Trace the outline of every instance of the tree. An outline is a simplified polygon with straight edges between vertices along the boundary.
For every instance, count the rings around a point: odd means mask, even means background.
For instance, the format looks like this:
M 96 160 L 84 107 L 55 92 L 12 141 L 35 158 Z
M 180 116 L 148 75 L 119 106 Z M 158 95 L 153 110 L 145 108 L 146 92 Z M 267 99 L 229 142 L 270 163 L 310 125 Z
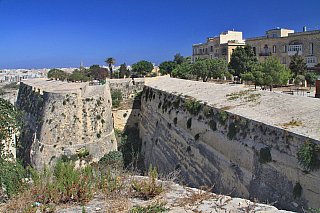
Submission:
M 257 59 L 255 56 L 251 46 L 250 45 L 246 45 L 244 48 L 240 47 L 237 47 L 234 51 L 231 56 L 231 59 L 228 66 L 230 73 L 236 76 L 240 76 L 240 74 L 251 72 L 254 67 L 257 63 Z
M 320 63 L 319 63 L 315 65 L 316 71 L 315 69 L 315 74 L 318 75 L 320 75 Z
M 292 58 L 291 62 L 289 66 L 290 69 L 293 74 L 293 77 L 296 78 L 296 76 L 301 75 L 305 75 L 305 73 L 307 69 L 307 65 L 305 61 L 302 56 L 298 55 L 299 53 L 298 51 L 296 54 L 292 56 Z
M 54 68 L 50 70 L 47 75 L 49 79 L 50 78 L 53 79 L 58 80 L 58 79 L 63 81 L 64 80 L 66 79 L 67 75 L 67 73 L 61 70 Z
M 95 79 L 101 81 L 99 82 L 104 82 L 108 76 L 108 70 L 105 68 L 97 68 L 91 71 L 92 78 L 93 77 Z
M 69 81 L 75 82 L 78 81 L 83 81 L 84 77 L 84 75 L 82 73 L 78 72 L 74 72 L 68 77 Z
M 227 62 L 225 60 L 221 59 L 209 59 L 205 60 L 207 64 L 208 68 L 210 72 L 210 77 L 215 78 L 222 77 L 227 67 Z
M 203 80 L 205 82 L 209 76 L 209 71 L 207 65 L 205 61 L 197 61 L 197 62 L 193 64 L 192 68 L 193 74 L 197 76 L 197 79 L 198 81 L 200 76 Z
M 174 55 L 174 61 L 178 64 L 180 65 L 185 62 L 183 61 L 185 60 L 183 56 L 180 55 L 180 53 L 176 53 L 178 54 Z
M 193 78 L 193 74 L 191 72 L 191 67 L 188 63 L 184 63 L 180 65 L 177 65 L 175 69 L 171 71 L 173 72 L 171 73 L 173 77 L 178 77 L 184 79 L 191 79 Z
M 127 70 L 126 63 L 122 64 L 121 65 L 119 71 L 119 78 L 124 78 L 125 75 Z
M 171 77 L 172 70 L 173 70 L 177 67 L 177 63 L 173 61 L 165 61 L 163 62 L 159 65 L 159 69 L 161 70 L 159 70 L 162 75 L 170 74 Z
M 110 75 L 111 80 L 113 77 L 112 65 L 116 64 L 116 62 L 114 58 L 110 57 L 108 58 L 107 58 L 105 62 L 109 67 Z
M 316 79 L 317 81 L 319 77 L 316 73 L 312 72 L 307 72 L 305 76 L 305 81 L 306 79 L 308 86 L 309 84 L 311 89 L 311 86 L 315 85 Z
M 288 80 L 292 77 L 290 70 L 285 67 L 285 66 L 281 64 L 280 60 L 277 58 L 272 57 L 268 57 L 266 60 L 261 63 L 261 71 L 263 74 L 263 85 L 269 86 L 271 92 L 273 84 L 274 85 L 280 85 L 287 84 Z
M 143 60 L 141 61 L 140 61 L 132 65 L 132 71 L 139 74 L 144 76 L 148 73 L 150 73 L 153 69 L 153 64 L 150 62 L 148 62 L 144 60 Z

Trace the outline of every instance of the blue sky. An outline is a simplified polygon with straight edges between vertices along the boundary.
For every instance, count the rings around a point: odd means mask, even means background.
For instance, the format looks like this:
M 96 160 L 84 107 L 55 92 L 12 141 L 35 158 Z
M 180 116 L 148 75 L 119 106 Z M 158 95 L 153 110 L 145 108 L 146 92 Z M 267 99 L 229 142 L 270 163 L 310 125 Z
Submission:
M 317 24 L 320 30 L 320 0 L 286 0 L 250 1 L 228 0 L 221 1 L 209 0 L 192 1 L 188 0 L 152 0 L 146 1 L 142 0 L 130 1 L 117 0 L 113 1 L 101 0 L 0 0 L 0 69 L 33 68 L 49 68 L 78 67 L 82 59 L 85 67 L 95 64 L 103 65 L 106 57 L 114 57 L 118 65 L 125 63 L 130 65 L 141 60 L 146 60 L 156 64 L 169 60 L 173 60 L 173 55 L 179 53 L 184 56 L 192 55 L 192 44 L 205 42 L 207 37 L 212 37 L 219 34 L 223 31 L 230 30 L 242 31 L 244 38 L 263 36 L 266 30 L 270 30 L 277 26 L 301 32 L 304 25 L 316 31 Z

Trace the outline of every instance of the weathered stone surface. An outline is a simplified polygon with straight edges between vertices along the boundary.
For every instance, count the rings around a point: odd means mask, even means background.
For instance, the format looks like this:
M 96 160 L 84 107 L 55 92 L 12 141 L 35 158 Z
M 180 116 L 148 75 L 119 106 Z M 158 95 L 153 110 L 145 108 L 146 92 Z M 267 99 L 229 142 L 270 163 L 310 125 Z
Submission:
M 122 201 L 123 212 L 127 212 L 135 206 L 147 207 L 148 206 L 153 206 L 157 203 L 165 203 L 166 212 L 200 212 L 207 213 L 211 212 L 232 213 L 247 212 L 276 213 L 285 212 L 289 213 L 289 211 L 279 210 L 276 207 L 269 205 L 252 202 L 248 200 L 222 195 L 218 195 L 211 193 L 206 194 L 206 192 L 198 189 L 186 187 L 170 182 L 163 182 L 166 189 L 161 194 L 150 200 L 146 200 L 137 198 L 132 198 Z M 87 204 L 82 207 L 82 206 L 73 207 L 65 209 L 58 207 L 56 211 L 63 213 L 71 213 L 82 212 L 83 207 L 86 212 L 116 212 L 116 209 L 111 209 L 114 203 L 116 203 L 120 199 L 112 200 L 105 199 L 103 195 L 99 195 Z M 195 199 L 194 202 L 190 202 L 192 197 L 192 193 L 199 195 L 202 194 L 202 200 L 200 195 L 199 200 Z M 209 197 L 205 199 L 205 195 Z M 144 178 L 142 177 L 134 177 L 137 178 Z M 185 205 L 181 204 L 185 203 Z
M 253 101 L 249 101 L 244 97 L 228 101 L 226 97 L 233 97 L 240 91 L 247 90 L 239 86 L 221 85 L 168 78 L 151 83 L 145 89 L 142 97 L 140 130 L 146 167 L 151 163 L 159 169 L 161 173 L 169 173 L 176 169 L 180 169 L 186 183 L 194 187 L 215 185 L 214 191 L 226 194 L 234 190 L 232 196 L 242 197 L 253 200 L 255 198 L 262 202 L 276 202 L 275 206 L 284 209 L 301 212 L 309 207 L 319 208 L 320 190 L 318 183 L 320 179 L 319 172 L 312 172 L 312 177 L 306 174 L 298 162 L 297 155 L 299 149 L 307 139 L 319 144 L 320 134 L 320 124 L 318 120 L 320 100 L 303 97 L 297 97 L 265 91 L 252 91 L 248 93 L 258 97 Z M 191 98 L 202 101 L 199 113 L 190 114 L 185 103 Z M 260 164 L 259 159 L 262 148 L 270 150 L 271 162 Z M 297 199 L 293 197 L 293 189 L 297 182 L 303 187 L 301 198 Z M 301 121 L 301 125 L 284 125 L 292 121 L 292 117 L 296 120 Z M 227 114 L 225 121 L 219 119 L 220 112 L 225 110 Z M 206 105 L 211 108 L 211 115 L 207 116 L 204 112 Z M 181 100 L 176 108 L 173 103 L 177 99 Z M 188 128 L 188 122 L 191 118 L 191 126 Z M 214 122 L 216 130 L 212 127 Z
M 71 83 L 56 81 L 52 81 L 45 79 L 30 80 L 24 81 L 20 84 L 19 94 L 17 101 L 17 106 L 25 112 L 25 119 L 28 125 L 28 129 L 24 135 L 22 145 L 24 148 L 23 153 L 26 160 L 30 162 L 33 167 L 39 170 L 43 169 L 44 163 L 49 164 L 54 163 L 64 155 L 69 157 L 76 154 L 77 150 L 84 149 L 89 150 L 93 161 L 99 160 L 104 154 L 117 149 L 113 127 L 113 123 L 111 111 L 111 100 L 110 91 L 108 85 L 90 86 L 86 83 Z

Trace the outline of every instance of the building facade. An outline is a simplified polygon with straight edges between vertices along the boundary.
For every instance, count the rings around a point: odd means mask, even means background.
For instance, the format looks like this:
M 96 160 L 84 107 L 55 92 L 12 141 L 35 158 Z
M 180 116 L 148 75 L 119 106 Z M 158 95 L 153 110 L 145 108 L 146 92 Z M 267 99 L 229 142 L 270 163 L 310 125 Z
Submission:
M 241 46 L 245 46 L 245 42 L 242 37 L 242 32 L 236 31 L 225 31 L 227 32 L 223 32 L 219 35 L 212 38 L 207 38 L 207 39 L 206 43 L 202 43 L 193 45 L 192 63 L 193 62 L 195 62 L 196 57 L 200 57 L 206 59 L 216 59 L 220 58 L 224 60 L 230 61 L 231 55 L 236 47 Z
M 259 62 L 263 61 L 270 56 L 279 58 L 282 64 L 289 68 L 292 56 L 297 53 L 303 57 L 307 63 L 308 69 L 312 70 L 316 64 L 320 62 L 320 30 L 306 31 L 305 26 L 303 32 L 299 32 L 295 33 L 294 30 L 285 29 L 279 28 L 267 31 L 266 30 L 265 36 L 249 38 L 247 39 L 246 44 L 252 45 L 253 51 L 257 57 Z

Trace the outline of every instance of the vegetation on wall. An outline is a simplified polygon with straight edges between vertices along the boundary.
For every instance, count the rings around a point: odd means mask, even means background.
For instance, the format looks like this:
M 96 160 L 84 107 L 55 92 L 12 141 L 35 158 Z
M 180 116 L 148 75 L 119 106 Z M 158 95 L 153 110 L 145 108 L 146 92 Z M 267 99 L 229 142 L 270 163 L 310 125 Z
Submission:
M 111 94 L 112 102 L 112 106 L 116 108 L 120 106 L 120 102 L 123 100 L 122 96 L 122 92 L 120 91 L 115 91 Z
M 218 114 L 218 120 L 221 125 L 224 125 L 225 123 L 226 118 L 227 120 L 228 115 L 225 111 L 221 110 Z
M 185 106 L 190 114 L 194 115 L 198 115 L 199 112 L 201 108 L 201 101 L 198 101 L 189 99 L 189 101 L 188 99 L 185 103 Z
M 318 158 L 319 146 L 314 143 L 313 143 L 308 140 L 307 139 L 304 143 L 304 145 L 299 149 L 298 156 L 298 160 L 301 166 L 308 171 L 314 171 L 314 170 L 319 168 L 320 164 L 320 162 Z

